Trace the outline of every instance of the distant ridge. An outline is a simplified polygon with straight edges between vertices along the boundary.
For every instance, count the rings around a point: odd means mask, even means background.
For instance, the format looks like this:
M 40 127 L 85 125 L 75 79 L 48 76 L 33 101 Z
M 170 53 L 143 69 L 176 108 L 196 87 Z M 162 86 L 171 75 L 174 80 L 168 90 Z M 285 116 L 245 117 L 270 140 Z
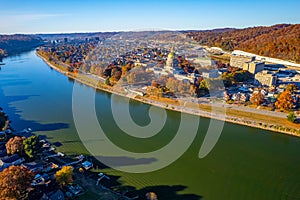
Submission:
M 219 33 L 229 32 L 232 31 L 239 30 L 241 29 L 233 28 L 216 28 L 218 29 L 204 30 L 188 30 L 182 31 L 180 32 L 187 33 L 200 32 L 204 32 Z
M 43 40 L 40 37 L 28 35 L 18 34 L 14 34 L 16 35 L 0 35 L 0 57 L 4 57 L 4 56 L 22 52 L 30 50 L 38 46 L 43 44 Z
M 209 30 L 198 30 L 172 31 L 162 30 L 162 32 L 176 32 L 185 35 L 198 42 L 199 44 L 212 47 L 215 46 L 227 51 L 240 50 L 268 57 L 272 57 L 295 62 L 300 63 L 300 24 L 278 24 L 271 26 L 260 26 L 241 29 L 231 28 L 221 28 Z M 21 52 L 25 50 L 29 50 L 42 44 L 44 39 L 50 40 L 54 39 L 73 38 L 82 38 L 99 37 L 100 40 L 111 37 L 118 34 L 123 33 L 140 32 L 138 31 L 132 31 L 130 32 L 104 32 L 82 33 L 64 33 L 46 34 L 24 35 L 19 34 L 13 35 L 0 35 L 0 57 L 9 54 Z M 141 35 L 149 33 L 155 35 L 155 32 L 161 32 L 159 31 L 150 30 L 146 31 L 140 31 Z
M 47 40 L 55 39 L 72 38 L 85 38 L 96 37 L 103 38 L 110 37 L 118 33 L 119 32 L 92 32 L 90 33 L 63 33 L 43 34 L 38 34 L 34 35 L 37 36 L 43 39 L 49 39 Z

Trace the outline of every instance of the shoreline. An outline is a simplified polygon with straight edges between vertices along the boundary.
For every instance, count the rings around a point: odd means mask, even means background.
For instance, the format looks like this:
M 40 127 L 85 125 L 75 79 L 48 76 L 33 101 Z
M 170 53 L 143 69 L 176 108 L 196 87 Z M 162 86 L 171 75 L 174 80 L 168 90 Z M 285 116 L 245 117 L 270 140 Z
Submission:
M 45 58 L 36 51 L 36 55 L 42 59 L 49 67 L 63 74 L 72 79 L 95 89 L 132 99 L 139 102 L 157 107 L 168 110 L 192 115 L 212 119 L 226 122 L 240 125 L 265 130 L 279 133 L 296 137 L 300 137 L 300 133 L 299 129 L 289 127 L 280 125 L 276 125 L 265 122 L 258 121 L 227 115 L 225 110 L 223 115 L 216 113 L 206 111 L 199 108 L 197 110 L 193 110 L 189 108 L 185 108 L 181 106 L 177 106 L 172 104 L 167 104 L 163 102 L 150 99 L 146 99 L 146 98 L 135 95 L 130 95 L 126 94 L 122 91 L 117 91 L 113 90 L 107 86 L 105 87 L 101 87 L 97 84 L 98 82 L 95 78 L 96 84 L 86 80 L 79 77 L 76 77 L 72 74 L 63 70 L 51 63 Z M 88 74 L 80 74 L 83 76 L 88 77 Z M 267 118 L 271 116 L 265 115 Z M 213 106 L 213 103 L 210 105 Z M 223 107 L 218 107 L 221 108 Z
M 90 193 L 94 193 L 93 189 L 90 188 L 86 183 L 86 181 L 82 181 L 81 177 L 85 175 L 89 175 L 88 177 L 84 177 L 96 186 L 91 186 L 97 189 L 96 195 L 100 197 L 106 195 L 111 196 L 115 199 L 123 198 L 125 200 L 131 200 L 133 199 L 115 191 L 109 186 L 100 185 L 102 184 L 97 185 L 97 179 L 95 180 L 89 176 L 95 174 L 99 174 L 91 170 L 96 168 L 92 168 L 86 170 L 84 175 L 78 171 L 73 170 L 73 176 L 77 178 L 71 182 L 76 185 L 83 186 L 82 194 L 75 195 L 76 198 L 79 198 Z M 13 128 L 9 126 L 9 118 L 7 114 L 0 109 L 0 117 L 6 117 L 5 125 L 2 131 L 9 130 L 8 134 L 10 134 L 9 139 L 2 139 L 2 143 L 7 143 L 11 138 L 18 137 L 22 137 L 27 138 L 33 136 L 37 136 L 40 144 L 46 144 L 50 146 L 45 148 L 55 147 L 54 143 L 47 142 L 47 139 L 42 139 L 39 135 L 35 133 L 30 129 L 24 129 L 22 132 L 17 132 Z M 81 160 L 79 159 L 74 161 L 75 157 L 74 155 L 70 156 L 71 155 L 65 156 L 63 152 L 59 152 L 55 149 L 51 151 L 53 155 L 58 155 L 59 153 L 63 154 L 61 159 L 56 159 L 55 165 L 56 163 L 61 170 L 63 166 L 72 166 L 75 170 L 75 165 L 84 161 L 88 161 L 88 156 L 84 156 Z M 12 166 L 19 166 L 25 164 L 29 164 L 33 162 L 33 161 L 39 163 L 43 161 L 49 164 L 54 162 L 43 159 L 48 156 L 51 157 L 48 153 L 46 156 L 42 153 L 38 156 L 36 154 L 33 160 L 24 159 L 25 154 L 19 156 L 25 160 L 18 164 L 17 163 L 7 166 L 0 166 L 0 174 L 4 170 Z M 48 193 L 56 191 L 58 190 L 54 188 L 48 188 L 43 192 Z M 63 160 L 63 158 L 72 159 L 73 162 L 69 161 L 69 163 Z M 44 170 L 43 174 L 48 174 L 52 170 L 45 172 Z M 8 156 L 18 155 L 15 153 Z M 45 147 L 41 145 L 41 150 Z M 41 174 L 43 172 L 37 172 L 37 174 Z M 42 150 L 45 151 L 50 151 L 48 150 Z M 77 156 L 82 156 L 81 154 Z M 28 169 L 33 171 L 30 168 Z M 60 163 L 65 162 L 67 163 Z M 26 132 L 23 131 L 26 130 Z

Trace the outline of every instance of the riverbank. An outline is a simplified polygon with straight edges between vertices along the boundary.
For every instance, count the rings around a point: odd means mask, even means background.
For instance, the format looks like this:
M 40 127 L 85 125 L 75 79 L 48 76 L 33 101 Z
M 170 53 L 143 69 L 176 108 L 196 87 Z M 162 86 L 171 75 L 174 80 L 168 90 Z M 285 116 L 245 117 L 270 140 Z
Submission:
M 2 110 L 2 108 L 0 108 L 0 132 L 2 131 L 6 131 L 9 127 L 9 122 L 8 117 Z
M 165 109 L 194 115 L 214 119 L 219 120 L 250 127 L 277 132 L 294 136 L 300 137 L 300 130 L 299 132 L 300 125 L 296 124 L 289 123 L 286 119 L 267 115 L 257 114 L 249 112 L 243 111 L 242 109 L 238 112 L 234 112 L 233 109 L 227 108 L 223 106 L 215 105 L 214 103 L 210 104 L 202 104 L 187 105 L 188 102 L 181 102 L 169 99 L 166 104 L 166 99 L 155 99 L 151 97 L 142 97 L 135 94 L 129 94 L 125 92 L 123 88 L 111 87 L 106 85 L 104 80 L 100 78 L 98 79 L 94 76 L 87 74 L 83 74 L 81 73 L 74 75 L 74 73 L 69 72 L 62 66 L 56 65 L 50 62 L 42 55 L 36 52 L 37 56 L 44 60 L 47 65 L 57 71 L 81 83 L 100 90 L 122 96 L 147 104 Z M 271 119 L 275 123 L 270 123 Z M 203 109 L 203 105 L 207 106 Z M 260 120 L 256 120 L 257 117 Z
M 4 122 L 5 126 L 7 121 L 7 127 L 1 127 L 3 132 L 0 131 L 0 140 L 1 152 L 0 162 L 5 159 L 8 160 L 4 164 L 2 163 L 0 167 L 0 174 L 6 169 L 12 166 L 25 166 L 36 175 L 34 178 L 29 189 L 31 191 L 29 199 L 39 199 L 43 196 L 51 197 L 54 193 L 58 192 L 62 194 L 66 197 L 71 197 L 71 199 L 76 199 L 81 200 L 92 199 L 117 200 L 121 198 L 125 200 L 130 200 L 132 199 L 121 193 L 114 191 L 107 182 L 103 185 L 100 181 L 104 176 L 110 178 L 109 176 L 102 173 L 101 175 L 91 169 L 96 169 L 93 162 L 91 162 L 91 166 L 84 165 L 85 162 L 89 163 L 90 158 L 88 156 L 78 155 L 67 155 L 63 152 L 59 152 L 56 150 L 57 144 L 49 142 L 45 136 L 35 134 L 29 127 L 20 132 L 15 131 L 9 126 L 8 116 L 0 108 L 0 122 Z M 34 157 L 29 158 L 26 153 L 20 153 L 7 154 L 6 145 L 11 139 L 17 137 L 22 138 L 22 142 L 31 137 L 37 137 L 37 142 L 38 150 L 32 154 Z M 61 170 L 64 166 L 72 166 L 72 181 L 66 186 L 59 184 L 55 178 L 57 171 Z

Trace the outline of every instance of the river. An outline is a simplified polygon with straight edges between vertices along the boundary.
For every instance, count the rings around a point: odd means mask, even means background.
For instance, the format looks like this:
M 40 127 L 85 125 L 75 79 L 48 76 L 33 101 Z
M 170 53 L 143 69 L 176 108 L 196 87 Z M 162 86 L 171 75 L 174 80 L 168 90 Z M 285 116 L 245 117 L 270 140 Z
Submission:
M 197 134 L 191 146 L 185 151 L 181 157 L 165 168 L 152 172 L 135 174 L 120 171 L 110 168 L 100 170 L 112 177 L 117 177 L 119 182 L 123 185 L 131 186 L 137 190 L 145 189 L 149 191 L 155 191 L 160 199 L 273 199 L 300 199 L 300 138 L 233 124 L 225 123 L 221 136 L 215 147 L 205 158 L 199 159 L 198 154 L 211 119 L 201 118 Z M 53 70 L 31 51 L 4 59 L 5 65 L 1 67 L 0 76 L 0 105 L 9 116 L 13 126 L 17 131 L 29 127 L 38 134 L 46 136 L 52 142 L 56 142 L 58 150 L 70 154 L 90 154 L 82 143 L 75 127 L 72 111 L 72 96 L 74 81 Z M 135 139 L 124 135 L 114 122 L 110 106 L 112 102 L 117 101 L 117 106 L 128 106 L 125 99 L 120 97 L 114 100 L 115 96 L 105 92 L 97 91 L 95 97 L 95 107 L 97 116 L 109 139 L 124 149 L 137 152 L 146 152 L 161 148 L 172 141 L 180 123 L 180 113 L 167 111 L 167 120 L 163 128 L 158 135 L 147 139 Z M 131 101 L 129 107 L 133 120 L 140 125 L 147 125 L 150 121 L 148 111 L 150 106 L 137 102 Z M 80 90 L 87 92 L 95 92 L 94 89 L 81 84 L 77 85 Z M 160 117 L 160 112 L 153 112 L 154 117 Z M 136 162 L 135 165 L 147 165 L 147 161 L 143 163 Z M 82 95 L 80 100 L 84 103 L 86 96 Z M 109 141 L 103 140 L 101 144 L 105 144 Z M 191 134 L 187 128 L 186 135 Z M 135 163 L 129 163 L 133 168 Z M 158 162 L 154 159 L 150 162 Z M 91 131 L 87 128 L 87 132 Z

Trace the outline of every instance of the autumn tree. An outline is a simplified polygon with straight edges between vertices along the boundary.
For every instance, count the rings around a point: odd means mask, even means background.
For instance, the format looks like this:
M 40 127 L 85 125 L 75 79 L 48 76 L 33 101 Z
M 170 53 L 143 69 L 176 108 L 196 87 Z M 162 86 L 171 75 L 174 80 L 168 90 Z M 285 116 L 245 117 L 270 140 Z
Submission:
M 152 80 L 151 82 L 151 86 L 154 87 L 156 87 L 156 89 L 159 85 L 157 81 L 156 80 Z
M 293 108 L 292 98 L 292 94 L 291 91 L 285 90 L 284 92 L 280 93 L 278 97 L 276 103 L 275 101 L 275 105 L 278 109 L 289 110 Z
M 12 200 L 27 199 L 31 183 L 34 177 L 34 173 L 27 168 L 22 166 L 10 166 L 10 167 L 3 170 L 0 174 L 0 200 Z
M 147 200 L 158 200 L 157 195 L 153 192 L 148 192 L 146 195 Z
M 167 83 L 166 82 L 166 87 L 173 92 L 175 92 L 177 87 L 178 87 L 178 83 L 175 78 L 171 77 L 169 77 Z
M 128 70 L 129 72 L 131 68 L 132 68 L 130 63 L 127 63 L 127 65 L 122 66 L 122 71 L 121 69 L 122 73 L 122 77 L 123 77 L 127 74 Z
M 237 49 L 257 54 L 264 56 L 280 58 L 287 60 L 292 60 L 300 63 L 300 39 L 299 41 L 300 25 L 298 24 L 293 25 L 287 24 L 279 24 L 274 26 L 264 27 L 256 27 L 241 29 L 226 29 L 218 31 L 214 31 L 188 32 L 187 35 L 203 45 L 210 46 L 217 46 L 229 51 Z
M 90 70 L 89 70 L 91 74 L 94 74 L 95 70 L 95 66 L 93 65 L 91 65 Z
M 73 168 L 70 166 L 63 166 L 61 170 L 57 171 L 55 175 L 55 178 L 58 183 L 62 185 L 67 185 L 67 184 L 72 182 L 73 180 L 72 181 L 73 172 Z
M 118 68 L 116 67 L 112 69 L 111 74 L 111 81 L 116 82 L 120 79 L 122 74 L 121 69 L 122 68 Z
M 250 102 L 255 105 L 257 106 L 261 105 L 264 101 L 265 96 L 259 91 L 260 92 L 255 92 L 253 93 L 251 99 L 250 97 Z
M 293 84 L 289 84 L 288 86 L 287 84 L 286 90 L 292 92 L 293 92 L 298 89 L 297 85 Z
M 20 137 L 16 136 L 17 137 L 12 138 L 7 142 L 5 146 L 6 146 L 7 154 L 14 154 L 18 153 L 19 154 L 23 154 L 24 150 L 24 146 L 23 141 L 25 139 L 24 137 Z

